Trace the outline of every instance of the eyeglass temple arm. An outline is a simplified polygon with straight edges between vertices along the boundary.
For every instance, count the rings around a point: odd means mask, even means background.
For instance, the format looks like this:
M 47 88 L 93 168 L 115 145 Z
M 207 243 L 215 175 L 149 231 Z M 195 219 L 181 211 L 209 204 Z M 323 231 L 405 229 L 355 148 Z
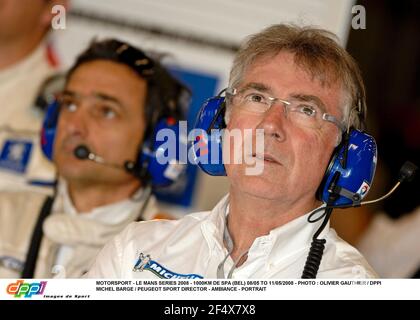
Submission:
M 322 117 L 324 121 L 325 120 L 334 123 L 343 133 L 347 131 L 347 129 L 345 125 L 334 117 L 335 116 L 329 115 L 331 114 L 324 113 Z

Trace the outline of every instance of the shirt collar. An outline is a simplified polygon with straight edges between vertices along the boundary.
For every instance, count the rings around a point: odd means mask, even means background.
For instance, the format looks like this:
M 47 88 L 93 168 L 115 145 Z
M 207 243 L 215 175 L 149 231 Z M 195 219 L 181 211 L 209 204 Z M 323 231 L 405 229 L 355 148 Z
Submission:
M 147 202 L 143 198 L 149 194 L 146 192 L 140 191 L 132 198 L 109 205 L 98 207 L 88 212 L 82 214 L 78 214 L 71 201 L 67 188 L 66 182 L 61 178 L 58 185 L 57 195 L 55 199 L 53 208 L 54 214 L 50 215 L 45 221 L 43 227 L 44 234 L 52 241 L 63 245 L 74 246 L 79 245 L 98 246 L 102 246 L 109 241 L 112 236 L 123 230 L 129 222 L 136 220 L 141 210 L 145 219 L 150 219 L 149 214 L 156 214 L 156 208 L 154 199 L 152 198 Z M 144 204 L 147 207 L 143 208 Z
M 287 257 L 301 250 L 309 248 L 312 241 L 313 236 L 322 223 L 323 219 L 314 223 L 309 223 L 307 220 L 309 215 L 317 209 L 326 205 L 325 204 L 279 227 L 274 229 L 267 235 L 256 238 L 249 251 L 248 255 L 261 255 L 261 252 L 265 252 L 274 262 Z M 212 235 L 218 245 L 224 249 L 223 238 L 223 233 L 229 206 L 229 195 L 225 195 L 213 209 L 203 225 L 204 232 Z M 319 238 L 324 238 L 329 230 L 329 221 L 319 236 Z
M 127 199 L 114 203 L 98 207 L 86 212 L 81 213 L 82 218 L 91 219 L 107 224 L 119 224 L 126 220 L 134 219 L 133 215 L 140 214 L 139 211 L 146 199 L 142 199 L 146 196 L 146 192 L 141 188 L 131 197 Z M 76 209 L 73 204 L 68 191 L 68 187 L 66 182 L 64 179 L 60 179 L 58 186 L 56 201 L 54 203 L 54 212 L 62 212 L 74 216 L 81 214 Z
M 226 221 L 226 216 L 228 211 L 229 205 L 229 194 L 228 194 L 222 198 L 211 211 L 207 218 L 202 225 L 202 231 L 207 241 L 210 248 L 213 248 L 214 239 L 221 250 L 224 248 L 223 242 L 223 238 L 224 228 Z M 209 239 L 208 236 L 212 236 L 212 240 Z
M 308 216 L 317 208 L 289 222 L 284 225 L 274 229 L 267 236 L 262 236 L 256 239 L 250 249 L 250 254 L 256 250 L 259 251 L 264 248 L 267 253 L 269 258 L 275 263 L 279 261 L 303 250 L 307 250 L 310 246 L 313 236 L 322 223 L 323 219 L 313 223 L 308 223 Z M 329 231 L 329 221 L 318 238 L 323 239 Z

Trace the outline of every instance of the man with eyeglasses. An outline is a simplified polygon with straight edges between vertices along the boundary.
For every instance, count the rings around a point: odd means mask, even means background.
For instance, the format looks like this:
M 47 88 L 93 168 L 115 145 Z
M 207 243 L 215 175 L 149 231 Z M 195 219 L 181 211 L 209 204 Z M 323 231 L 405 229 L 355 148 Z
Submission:
M 0 194 L 0 278 L 42 278 L 61 277 L 78 278 L 88 270 L 97 254 L 103 245 L 130 222 L 170 216 L 159 212 L 156 199 L 151 195 L 153 179 L 144 150 L 153 151 L 153 135 L 159 123 L 167 120 L 175 123 L 181 118 L 187 107 L 189 90 L 177 80 L 157 61 L 148 56 L 141 50 L 121 41 L 112 39 L 94 42 L 78 58 L 67 74 L 65 88 L 48 110 L 42 133 L 42 143 L 45 155 L 57 165 L 58 183 L 53 198 L 38 193 L 22 192 L 4 192 Z
M 359 69 L 348 53 L 338 45 L 333 34 L 324 30 L 286 25 L 274 25 L 250 37 L 241 47 L 236 55 L 230 74 L 229 86 L 226 91 L 226 104 L 225 119 L 227 130 L 252 130 L 255 137 L 257 130 L 262 130 L 264 138 L 263 153 L 244 152 L 244 156 L 264 166 L 262 172 L 256 175 L 247 174 L 247 161 L 232 163 L 225 161 L 228 154 L 232 160 L 237 147 L 225 137 L 223 148 L 224 165 L 230 184 L 230 193 L 220 201 L 212 211 L 192 214 L 178 221 L 132 224 L 103 249 L 89 273 L 88 277 L 127 278 L 297 278 L 302 276 L 312 238 L 322 222 L 308 223 L 308 216 L 322 205 L 316 194 L 333 153 L 350 127 L 360 128 L 362 119 L 359 100 L 364 91 Z M 326 225 L 318 237 L 327 240 L 317 275 L 322 278 L 376 277 L 375 273 L 358 251 L 342 240 Z M 141 261 L 145 255 L 149 257 L 146 264 Z M 311 266 L 313 256 L 308 261 Z

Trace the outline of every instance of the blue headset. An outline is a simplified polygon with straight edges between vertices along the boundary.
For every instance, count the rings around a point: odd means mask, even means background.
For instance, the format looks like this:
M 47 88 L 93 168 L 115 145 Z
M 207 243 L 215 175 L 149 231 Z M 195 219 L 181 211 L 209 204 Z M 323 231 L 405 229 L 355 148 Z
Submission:
M 337 146 L 332 156 L 323 179 L 317 191 L 317 198 L 331 206 L 344 206 L 352 204 L 358 204 L 367 195 L 373 180 L 375 172 L 377 159 L 377 150 L 376 143 L 373 137 L 363 132 L 356 129 L 351 129 L 349 133 L 343 134 L 343 138 L 339 146 Z M 196 135 L 196 139 L 191 143 L 191 147 L 195 161 L 201 169 L 209 175 L 218 176 L 224 176 L 226 173 L 222 158 L 222 136 L 220 130 L 226 127 L 224 119 L 225 109 L 225 97 L 219 96 L 208 99 L 202 106 L 197 116 L 195 128 L 204 133 Z M 215 157 L 211 157 L 214 152 L 218 153 Z
M 179 129 L 179 122 L 169 117 L 163 118 L 154 126 L 152 135 L 144 141 L 142 150 L 139 154 L 135 165 L 133 174 L 141 179 L 146 179 L 150 178 L 150 182 L 153 187 L 159 187 L 169 185 L 176 181 L 181 174 L 185 171 L 186 166 L 179 163 L 180 155 L 180 151 L 184 148 L 177 146 L 187 140 L 180 137 L 181 133 Z M 41 132 L 41 147 L 44 154 L 49 160 L 53 161 L 53 150 L 60 108 L 58 101 L 54 101 L 48 107 L 46 111 Z M 156 138 L 158 132 L 163 129 L 167 129 L 172 131 L 173 135 L 176 139 L 165 141 L 158 141 Z M 167 151 L 171 148 L 176 151 L 175 153 Z M 177 145 L 170 145 L 171 142 Z

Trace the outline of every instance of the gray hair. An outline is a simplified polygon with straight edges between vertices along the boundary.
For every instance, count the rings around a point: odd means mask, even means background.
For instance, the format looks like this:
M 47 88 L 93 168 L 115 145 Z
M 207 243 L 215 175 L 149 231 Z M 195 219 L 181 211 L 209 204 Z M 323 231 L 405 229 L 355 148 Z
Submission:
M 271 26 L 256 34 L 250 36 L 241 46 L 235 57 L 230 73 L 229 87 L 238 87 L 241 83 L 245 73 L 248 69 L 257 59 L 274 56 L 284 50 L 293 54 L 295 63 L 307 71 L 313 79 L 319 80 L 322 86 L 329 86 L 337 81 L 341 82 L 344 90 L 341 105 L 343 123 L 347 126 L 351 126 L 359 129 L 363 128 L 366 114 L 365 89 L 360 70 L 357 64 L 347 51 L 338 44 L 337 37 L 332 33 L 326 30 L 309 27 L 301 27 L 293 25 L 280 24 Z M 225 119 L 227 123 L 230 115 L 229 107 Z M 229 106 L 229 98 L 226 102 Z

